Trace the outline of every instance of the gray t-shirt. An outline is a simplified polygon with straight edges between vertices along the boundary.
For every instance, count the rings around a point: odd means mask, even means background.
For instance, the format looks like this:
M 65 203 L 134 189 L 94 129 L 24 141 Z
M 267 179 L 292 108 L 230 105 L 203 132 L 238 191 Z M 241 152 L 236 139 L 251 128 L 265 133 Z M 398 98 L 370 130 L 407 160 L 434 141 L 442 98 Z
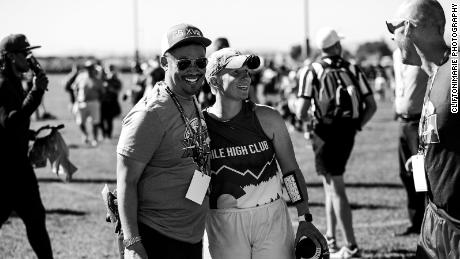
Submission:
M 178 110 L 170 96 L 165 90 L 165 84 L 161 82 L 154 87 L 150 93 L 138 102 L 123 120 L 122 130 L 116 152 L 131 159 L 146 163 L 148 163 L 138 183 L 138 221 L 171 238 L 190 243 L 198 243 L 204 235 L 205 219 L 208 208 L 208 197 L 199 205 L 185 198 L 190 183 L 195 170 L 199 170 L 187 147 L 194 145 L 197 134 L 193 134 L 185 124 Z M 198 118 L 193 99 L 188 100 L 176 95 L 185 111 L 186 116 L 189 120 L 189 126 L 193 128 L 198 132 Z M 205 141 L 209 150 L 209 138 L 204 119 L 202 119 L 202 137 Z

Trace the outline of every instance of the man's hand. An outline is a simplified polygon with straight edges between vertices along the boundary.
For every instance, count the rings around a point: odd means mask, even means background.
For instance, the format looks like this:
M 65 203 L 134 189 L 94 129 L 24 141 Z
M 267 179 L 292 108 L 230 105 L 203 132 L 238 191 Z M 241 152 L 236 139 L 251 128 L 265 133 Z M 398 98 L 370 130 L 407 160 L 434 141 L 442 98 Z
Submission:
M 148 257 L 144 247 L 143 246 L 141 242 L 139 242 L 129 247 L 124 249 L 124 259 L 148 259 Z
M 412 157 L 411 157 L 406 161 L 405 166 L 405 168 L 408 175 L 409 176 L 413 175 L 412 174 L 413 169 L 412 162 Z
M 35 76 L 35 80 L 34 84 L 36 87 L 36 88 L 44 91 L 47 90 L 48 85 L 49 81 L 45 73 L 41 73 Z
M 305 236 L 312 239 L 316 239 L 321 246 L 323 252 L 328 250 L 327 242 L 324 237 L 316 227 L 310 222 L 303 221 L 299 221 L 299 225 L 297 231 L 295 240 L 295 244 L 297 244 L 302 236 Z

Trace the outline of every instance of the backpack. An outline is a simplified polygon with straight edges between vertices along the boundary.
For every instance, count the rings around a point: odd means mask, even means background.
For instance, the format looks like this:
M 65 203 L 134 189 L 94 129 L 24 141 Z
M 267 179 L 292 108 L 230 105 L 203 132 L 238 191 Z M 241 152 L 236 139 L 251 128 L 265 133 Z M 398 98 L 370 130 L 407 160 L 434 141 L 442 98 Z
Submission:
M 359 77 L 354 75 L 349 68 L 350 64 L 346 61 L 342 59 L 337 60 L 333 59 L 332 65 L 322 60 L 318 62 L 324 70 L 319 79 L 316 72 L 311 64 L 309 68 L 313 75 L 313 83 L 317 92 L 313 94 L 314 98 L 315 106 L 314 114 L 319 123 L 326 124 L 333 124 L 338 121 L 342 121 L 346 120 L 353 121 L 358 121 L 362 112 L 362 103 L 359 87 Z M 357 74 L 359 70 L 355 67 Z

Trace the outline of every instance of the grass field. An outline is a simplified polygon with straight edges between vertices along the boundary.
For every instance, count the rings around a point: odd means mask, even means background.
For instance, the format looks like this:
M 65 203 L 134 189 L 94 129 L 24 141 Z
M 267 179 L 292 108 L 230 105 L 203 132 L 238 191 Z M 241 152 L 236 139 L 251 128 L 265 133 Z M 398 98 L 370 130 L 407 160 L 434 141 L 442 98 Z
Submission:
M 71 145 L 70 156 L 71 160 L 79 169 L 70 183 L 63 183 L 51 172 L 49 167 L 35 170 L 39 180 L 41 195 L 47 214 L 47 225 L 56 258 L 117 258 L 117 250 L 112 226 L 105 222 L 105 210 L 99 193 L 106 182 L 112 189 L 116 184 L 116 157 L 115 150 L 120 128 L 120 118 L 115 123 L 115 138 L 109 142 L 103 142 L 96 149 L 81 144 L 81 138 L 68 107 L 68 97 L 64 91 L 62 84 L 63 76 L 53 74 L 50 78 L 50 86 L 45 98 L 45 105 L 48 111 L 57 116 L 58 120 L 46 121 L 33 121 L 32 128 L 37 128 L 41 125 L 64 123 L 65 127 L 61 132 L 67 144 Z M 397 167 L 397 123 L 392 120 L 391 102 L 379 103 L 377 114 L 357 137 L 355 147 L 347 167 L 345 178 L 348 196 L 353 210 L 353 220 L 358 244 L 363 250 L 363 258 L 414 258 L 417 236 L 403 237 L 394 237 L 393 233 L 407 226 L 408 222 L 405 207 L 406 196 L 399 179 Z M 314 173 L 313 156 L 310 146 L 300 133 L 294 132 L 292 136 L 297 158 L 308 184 L 311 210 L 314 218 L 314 222 L 320 230 L 324 231 L 325 224 L 324 211 L 324 195 L 320 178 Z M 24 225 L 19 218 L 13 216 L 0 228 L 0 259 L 19 258 L 36 258 L 27 240 Z M 125 90 L 130 87 L 130 76 L 123 76 Z M 295 208 L 290 208 L 291 216 L 295 218 Z M 128 104 L 123 102 L 124 114 L 128 109 Z M 340 231 L 337 236 L 341 242 Z

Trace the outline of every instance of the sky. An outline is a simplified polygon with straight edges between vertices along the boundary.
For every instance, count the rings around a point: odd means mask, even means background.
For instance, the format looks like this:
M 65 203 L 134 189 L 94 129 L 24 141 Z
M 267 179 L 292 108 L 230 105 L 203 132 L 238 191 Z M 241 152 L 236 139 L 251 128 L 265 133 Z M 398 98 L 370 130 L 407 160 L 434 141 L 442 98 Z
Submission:
M 352 49 L 360 43 L 368 41 L 385 40 L 392 44 L 385 26 L 385 20 L 391 19 L 402 0 L 217 0 L 137 0 L 138 42 L 139 50 L 142 55 L 152 55 L 159 51 L 162 36 L 170 26 L 184 22 L 193 24 L 202 30 L 205 36 L 212 40 L 218 37 L 227 37 L 232 47 L 255 51 L 288 51 L 292 45 L 304 44 L 306 35 L 305 16 L 305 1 L 308 1 L 308 14 L 310 41 L 314 47 L 315 41 L 315 34 L 319 28 L 326 26 L 333 27 L 344 36 L 343 45 Z M 41 49 L 34 51 L 37 55 L 93 55 L 97 56 L 118 55 L 131 55 L 135 47 L 134 12 L 135 0 L 0 0 L 0 38 L 12 33 L 25 33 L 32 45 L 42 45 Z M 450 6 L 455 0 L 439 0 L 449 16 Z

